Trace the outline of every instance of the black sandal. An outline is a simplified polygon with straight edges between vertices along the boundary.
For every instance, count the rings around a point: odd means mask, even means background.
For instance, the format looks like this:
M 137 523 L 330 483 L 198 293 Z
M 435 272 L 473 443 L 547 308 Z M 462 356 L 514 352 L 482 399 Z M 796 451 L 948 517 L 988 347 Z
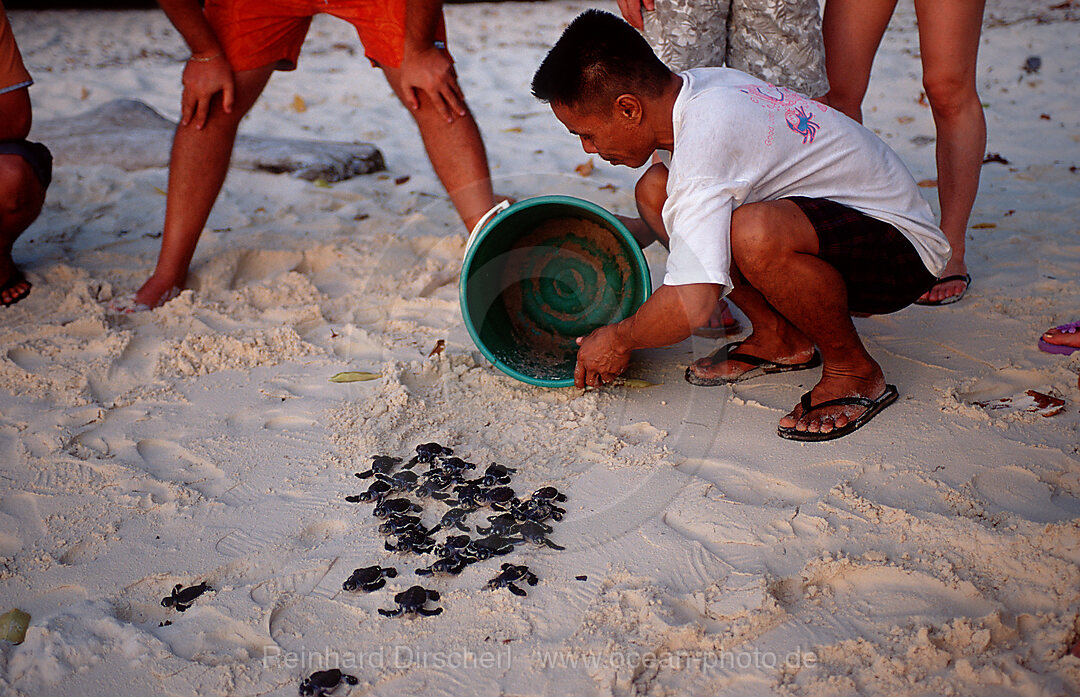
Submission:
M 815 368 L 821 364 L 821 355 L 815 347 L 812 357 L 804 362 L 796 364 L 781 364 L 759 357 L 734 351 L 744 342 L 739 341 L 730 343 L 710 354 L 709 359 L 723 354 L 726 360 L 735 360 L 750 365 L 754 367 L 733 378 L 708 378 L 700 376 L 693 372 L 693 366 L 687 367 L 684 378 L 691 384 L 698 386 L 717 386 L 739 382 L 757 377 L 761 375 L 796 371 Z
M 893 403 L 898 398 L 898 391 L 895 385 L 888 384 L 882 394 L 875 400 L 859 396 L 843 397 L 825 401 L 816 405 L 811 405 L 811 392 L 806 392 L 801 399 L 802 412 L 800 419 L 812 411 L 831 406 L 863 406 L 867 409 L 851 422 L 827 432 L 800 431 L 793 427 L 777 427 L 779 437 L 792 440 L 817 442 L 839 438 L 849 434 L 864 425 L 886 407 Z

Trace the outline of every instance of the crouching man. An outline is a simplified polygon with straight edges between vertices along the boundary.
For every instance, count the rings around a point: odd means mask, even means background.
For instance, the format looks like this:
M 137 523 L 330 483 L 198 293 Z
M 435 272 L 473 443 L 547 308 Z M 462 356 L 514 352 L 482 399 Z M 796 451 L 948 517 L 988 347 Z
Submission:
M 613 164 L 640 168 L 657 149 L 671 151 L 671 167 L 656 163 L 637 182 L 636 199 L 641 219 L 632 222 L 632 231 L 643 246 L 658 240 L 670 250 L 664 283 L 630 318 L 581 338 L 574 380 L 579 387 L 606 383 L 625 370 L 633 350 L 681 342 L 708 319 L 719 297 L 728 293 L 753 324 L 753 333 L 742 342 L 728 345 L 688 367 L 686 379 L 695 385 L 715 385 L 745 380 L 762 374 L 822 367 L 821 379 L 779 423 L 778 435 L 795 440 L 829 440 L 855 431 L 898 397 L 860 341 L 849 315 L 889 313 L 904 308 L 930 288 L 951 254 L 949 246 L 899 157 L 869 130 L 824 105 L 729 68 L 701 68 L 673 74 L 654 54 L 641 35 L 616 16 L 591 9 L 577 17 L 550 51 L 533 78 L 532 91 L 581 142 L 583 149 Z

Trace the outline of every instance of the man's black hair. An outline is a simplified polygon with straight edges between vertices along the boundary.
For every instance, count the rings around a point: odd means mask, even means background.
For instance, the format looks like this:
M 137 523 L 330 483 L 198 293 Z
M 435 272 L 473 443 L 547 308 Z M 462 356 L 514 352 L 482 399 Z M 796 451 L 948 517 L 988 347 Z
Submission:
M 660 96 L 672 73 L 657 57 L 641 34 L 623 20 L 608 12 L 589 9 L 573 20 L 539 66 L 532 81 L 532 94 L 542 102 L 553 102 L 591 111 L 603 109 L 621 94 L 631 93 L 649 97 Z

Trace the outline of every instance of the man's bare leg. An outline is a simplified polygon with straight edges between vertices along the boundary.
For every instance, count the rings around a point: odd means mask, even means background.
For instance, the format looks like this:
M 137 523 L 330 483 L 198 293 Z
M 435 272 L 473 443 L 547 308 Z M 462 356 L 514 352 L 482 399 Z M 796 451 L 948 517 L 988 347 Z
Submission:
M 20 155 L 6 154 L 0 156 L 0 287 L 5 286 L 14 278 L 19 278 L 20 273 L 12 258 L 12 250 L 15 240 L 39 216 L 45 197 L 45 192 L 31 167 Z M 6 306 L 28 295 L 31 284 L 23 279 L 0 292 L 0 300 Z
M 436 110 L 425 92 L 419 95 L 420 109 L 410 111 L 416 122 L 431 164 L 467 229 L 471 230 L 495 202 L 485 150 L 479 129 L 471 113 L 457 117 L 449 124 Z M 388 82 L 399 98 L 404 102 L 399 68 L 382 67 Z
M 779 315 L 819 348 L 823 362 L 821 378 L 812 391 L 813 404 L 841 397 L 860 396 L 875 400 L 885 391 L 885 382 L 881 368 L 866 351 L 850 319 L 844 280 L 836 269 L 818 257 L 818 238 L 813 226 L 794 202 L 782 200 L 745 205 L 736 210 L 732 220 L 732 248 L 734 260 L 743 277 Z M 828 432 L 844 426 L 866 410 L 860 406 L 840 406 L 816 410 L 805 418 L 801 413 L 801 405 L 780 420 L 780 426 L 813 432 Z M 767 334 L 755 323 L 755 334 L 762 347 L 777 330 L 770 328 Z M 755 314 L 763 312 L 764 307 L 754 307 Z
M 747 316 L 753 327 L 752 334 L 739 343 L 738 352 L 744 354 L 762 358 L 778 364 L 789 364 L 794 365 L 807 362 L 813 357 L 814 342 L 769 304 L 762 294 L 749 285 L 734 266 L 731 270 L 734 286 L 728 297 L 732 299 Z M 715 353 L 695 361 L 689 369 L 698 377 L 733 380 L 753 369 L 755 366 Z
M 273 65 L 235 73 L 236 96 L 232 114 L 227 114 L 221 108 L 220 99 L 216 99 L 205 127 L 200 130 L 193 125 L 178 126 L 171 151 L 165 221 L 161 248 L 154 273 L 136 293 L 135 301 L 150 308 L 160 305 L 185 286 L 189 267 L 200 236 L 225 179 L 239 123 L 260 95 L 273 71 Z

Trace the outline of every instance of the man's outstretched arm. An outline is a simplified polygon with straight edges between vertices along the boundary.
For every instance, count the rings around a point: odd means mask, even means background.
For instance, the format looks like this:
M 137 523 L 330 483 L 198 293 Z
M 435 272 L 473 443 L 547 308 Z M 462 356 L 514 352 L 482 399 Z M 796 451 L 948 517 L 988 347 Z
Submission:
M 192 124 L 198 129 L 204 128 L 214 96 L 221 92 L 222 108 L 227 114 L 232 112 L 235 93 L 233 73 L 217 37 L 196 0 L 157 0 L 159 4 L 171 22 L 183 37 L 192 54 L 184 69 L 181 126 Z
M 599 328 L 586 337 L 577 339 L 580 346 L 575 369 L 575 383 L 577 387 L 594 386 L 610 381 L 625 370 L 629 362 L 631 353 L 635 349 L 668 346 L 690 337 L 692 329 L 707 322 L 720 296 L 722 286 L 715 284 L 688 284 L 676 286 L 663 285 L 641 306 L 635 314 L 616 324 Z

